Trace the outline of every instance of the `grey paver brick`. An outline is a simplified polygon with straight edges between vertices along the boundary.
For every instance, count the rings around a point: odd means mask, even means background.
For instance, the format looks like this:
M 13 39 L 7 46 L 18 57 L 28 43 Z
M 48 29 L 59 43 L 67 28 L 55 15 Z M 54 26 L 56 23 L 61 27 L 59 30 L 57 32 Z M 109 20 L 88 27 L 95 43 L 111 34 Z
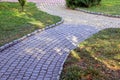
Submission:
M 44 78 L 44 80 L 50 80 L 50 78 Z
M 45 78 L 42 76 L 40 76 L 36 79 L 39 80 L 43 80 Z

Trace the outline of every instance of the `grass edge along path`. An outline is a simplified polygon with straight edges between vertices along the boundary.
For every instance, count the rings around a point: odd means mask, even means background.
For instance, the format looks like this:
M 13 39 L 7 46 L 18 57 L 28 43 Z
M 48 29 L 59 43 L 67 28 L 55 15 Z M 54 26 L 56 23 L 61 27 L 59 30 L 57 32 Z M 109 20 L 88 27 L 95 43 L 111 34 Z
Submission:
M 119 80 L 120 78 L 120 28 L 108 28 L 110 29 L 106 29 L 99 32 L 88 39 L 80 43 L 79 47 L 74 50 L 72 50 L 65 63 L 64 66 L 61 76 L 61 79 L 59 80 Z
M 32 2 L 27 3 L 26 7 L 25 5 L 25 10 L 24 12 L 20 12 L 21 8 L 19 4 L 20 3 L 10 2 L 0 2 L 0 46 L 4 45 L 4 44 L 12 41 L 21 37 L 38 29 L 44 28 L 49 25 L 59 22 L 61 19 L 60 17 L 51 15 L 45 12 L 41 11 L 37 8 L 35 3 L 30 3 Z

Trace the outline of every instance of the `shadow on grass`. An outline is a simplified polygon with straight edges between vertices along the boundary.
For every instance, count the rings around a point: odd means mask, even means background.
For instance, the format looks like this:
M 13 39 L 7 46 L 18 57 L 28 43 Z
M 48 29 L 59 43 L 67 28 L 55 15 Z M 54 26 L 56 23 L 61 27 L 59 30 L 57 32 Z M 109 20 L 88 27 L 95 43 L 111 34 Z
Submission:
M 85 51 L 84 50 L 76 49 L 74 53 L 74 55 L 76 54 L 78 55 L 79 53 L 79 58 L 81 59 L 79 59 L 74 56 L 73 57 L 73 53 L 72 51 L 69 57 L 64 65 L 64 67 L 63 71 L 61 75 L 61 80 L 119 80 L 120 78 L 120 69 L 116 70 L 110 68 L 103 63 L 97 60 Z

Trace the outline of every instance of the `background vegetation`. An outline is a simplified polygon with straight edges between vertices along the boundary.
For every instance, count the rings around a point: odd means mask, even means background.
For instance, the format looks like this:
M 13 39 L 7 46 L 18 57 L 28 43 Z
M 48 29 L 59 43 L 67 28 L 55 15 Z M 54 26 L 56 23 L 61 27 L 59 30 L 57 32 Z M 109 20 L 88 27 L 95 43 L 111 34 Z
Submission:
M 79 7 L 89 7 L 93 6 L 98 5 L 100 4 L 101 0 L 66 0 L 66 3 L 67 7 L 74 9 L 74 8 Z

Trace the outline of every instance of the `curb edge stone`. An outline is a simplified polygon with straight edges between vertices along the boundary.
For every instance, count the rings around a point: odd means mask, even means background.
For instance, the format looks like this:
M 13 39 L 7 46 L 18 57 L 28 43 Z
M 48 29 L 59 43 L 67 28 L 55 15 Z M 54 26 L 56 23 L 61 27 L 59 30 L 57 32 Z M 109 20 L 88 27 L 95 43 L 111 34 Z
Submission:
M 61 24 L 64 22 L 63 18 L 61 16 L 61 21 L 58 22 L 54 24 L 47 26 L 44 28 L 36 30 L 35 31 L 28 34 L 22 37 L 12 41 L 13 42 L 9 42 L 0 47 L 0 52 L 1 52 L 10 47 L 22 41 L 27 38 L 36 34 L 45 30 L 52 28 Z
M 94 12 L 82 9 L 78 8 L 77 8 L 74 10 L 80 11 L 86 13 L 97 15 L 100 15 L 110 17 L 116 18 L 120 18 L 120 15 L 115 15 L 107 14 L 99 12 Z

